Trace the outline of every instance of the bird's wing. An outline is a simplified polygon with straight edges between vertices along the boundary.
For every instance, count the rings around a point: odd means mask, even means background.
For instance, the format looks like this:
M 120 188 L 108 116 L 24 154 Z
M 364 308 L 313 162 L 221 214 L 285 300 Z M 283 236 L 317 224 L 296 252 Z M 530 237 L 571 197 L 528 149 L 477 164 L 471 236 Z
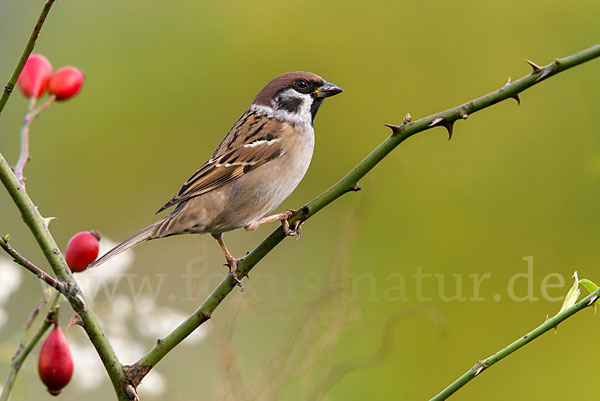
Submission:
M 165 204 L 157 213 L 179 203 L 194 197 L 214 190 L 264 164 L 283 155 L 284 152 L 280 141 L 282 133 L 291 127 L 287 124 L 249 110 L 240 118 L 228 133 L 210 159 L 193 175 L 186 181 L 175 197 Z

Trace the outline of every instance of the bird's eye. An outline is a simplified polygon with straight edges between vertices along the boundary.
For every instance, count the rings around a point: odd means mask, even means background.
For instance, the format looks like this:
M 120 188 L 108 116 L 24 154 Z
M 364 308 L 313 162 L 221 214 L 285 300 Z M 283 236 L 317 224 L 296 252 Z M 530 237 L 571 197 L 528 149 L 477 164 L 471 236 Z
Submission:
M 303 79 L 298 79 L 300 80 L 295 81 L 294 85 L 295 89 L 296 89 L 300 91 L 305 91 L 309 86 L 309 84 L 307 80 Z

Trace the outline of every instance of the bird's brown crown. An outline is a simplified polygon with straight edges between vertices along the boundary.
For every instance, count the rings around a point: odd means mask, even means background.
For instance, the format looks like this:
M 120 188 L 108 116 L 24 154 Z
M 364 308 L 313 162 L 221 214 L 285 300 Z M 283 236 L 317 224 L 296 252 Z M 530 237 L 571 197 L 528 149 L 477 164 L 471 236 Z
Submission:
M 319 85 L 325 82 L 321 77 L 313 73 L 301 71 L 296 71 L 292 72 L 288 72 L 280 75 L 271 80 L 259 93 L 254 100 L 253 104 L 268 106 L 271 106 L 271 102 L 280 91 L 287 88 L 292 87 L 295 82 L 300 79 L 304 79 L 308 81 Z

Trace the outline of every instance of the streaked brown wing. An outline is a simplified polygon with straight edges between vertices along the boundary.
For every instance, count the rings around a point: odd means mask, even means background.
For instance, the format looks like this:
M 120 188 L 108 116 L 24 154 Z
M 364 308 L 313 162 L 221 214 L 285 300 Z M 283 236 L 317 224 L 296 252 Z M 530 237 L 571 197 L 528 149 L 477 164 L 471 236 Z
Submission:
M 282 155 L 283 151 L 280 141 L 280 134 L 287 126 L 282 122 L 259 115 L 252 111 L 247 111 L 230 130 L 213 155 L 196 173 L 186 181 L 178 193 L 157 212 L 158 213 L 170 207 L 193 197 L 198 196 L 216 189 L 261 165 Z

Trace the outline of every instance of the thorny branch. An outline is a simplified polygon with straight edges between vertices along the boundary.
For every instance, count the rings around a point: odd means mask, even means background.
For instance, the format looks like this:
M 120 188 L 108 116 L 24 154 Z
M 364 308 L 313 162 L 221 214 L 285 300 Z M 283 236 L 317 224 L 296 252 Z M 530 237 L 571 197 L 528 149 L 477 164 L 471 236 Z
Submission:
M 46 221 L 41 215 L 23 187 L 18 180 L 2 154 L 0 152 L 0 178 L 22 215 L 24 221 L 31 231 L 49 263 L 58 281 L 68 288 L 69 294 L 67 298 L 74 311 L 81 317 L 85 331 L 100 357 L 112 383 L 119 400 L 132 400 L 127 391 L 128 386 L 122 366 L 112 346 L 106 337 L 98 320 L 91 309 L 87 307 L 83 294 L 65 262 L 64 258 L 47 226 Z

